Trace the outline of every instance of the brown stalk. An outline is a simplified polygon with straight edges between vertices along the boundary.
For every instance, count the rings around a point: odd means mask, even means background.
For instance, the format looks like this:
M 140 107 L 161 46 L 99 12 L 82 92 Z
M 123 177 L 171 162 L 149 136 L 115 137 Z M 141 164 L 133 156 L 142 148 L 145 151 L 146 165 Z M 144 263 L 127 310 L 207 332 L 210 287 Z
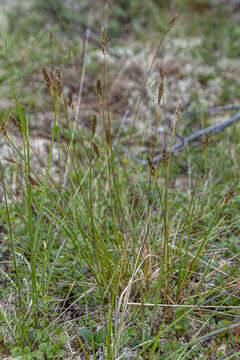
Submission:
M 103 100 L 102 91 L 102 87 L 101 80 L 97 80 L 97 93 L 100 104 L 103 105 Z
M 223 202 L 220 206 L 221 209 L 227 204 L 232 197 L 236 196 L 236 193 L 232 190 L 228 192 Z
M 97 145 L 93 140 L 91 143 L 96 154 L 99 159 L 100 157 L 100 155 L 99 150 Z
M 166 148 L 164 148 L 162 152 L 162 155 L 164 164 L 165 174 L 165 178 L 167 175 L 167 165 L 168 157 Z
M 155 174 L 155 168 L 152 162 L 152 161 L 148 155 L 147 157 L 148 165 L 152 176 L 156 175 Z
M 181 113 L 182 103 L 180 100 L 179 102 L 176 109 L 176 115 L 174 123 L 172 135 L 175 136 L 176 129 L 176 125 L 178 121 L 179 117 Z
M 68 104 L 71 109 L 74 110 L 74 106 L 73 102 L 72 93 L 70 90 L 68 93 Z
M 42 70 L 43 74 L 46 84 L 49 89 L 52 96 L 53 98 L 54 96 L 53 85 L 50 77 L 46 69 L 47 68 L 43 68 Z
M 91 127 L 92 137 L 94 137 L 96 129 L 96 115 L 94 115 L 91 120 Z
M 203 142 L 202 157 L 203 160 L 205 157 L 206 150 L 209 142 L 209 135 L 208 133 L 206 134 L 205 135 Z

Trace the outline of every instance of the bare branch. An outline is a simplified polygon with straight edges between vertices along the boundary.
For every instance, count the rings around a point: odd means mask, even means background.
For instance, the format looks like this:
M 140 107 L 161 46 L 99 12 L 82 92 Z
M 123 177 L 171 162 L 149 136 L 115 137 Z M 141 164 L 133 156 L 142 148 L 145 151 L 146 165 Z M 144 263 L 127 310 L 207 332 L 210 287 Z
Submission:
M 211 3 L 211 6 L 215 7 L 222 6 L 226 6 L 230 5 L 228 6 L 234 5 L 232 6 L 239 5 L 240 5 L 240 0 L 224 0 L 220 1 L 215 1 Z
M 240 120 L 240 111 L 239 111 L 227 120 L 218 123 L 210 126 L 204 129 L 197 131 L 186 137 L 176 136 L 180 141 L 175 145 L 171 147 L 167 146 L 167 153 L 172 154 L 177 152 L 181 150 L 187 146 L 189 142 L 194 141 L 203 136 L 207 134 L 213 135 L 218 133 L 222 131 L 227 127 L 231 126 L 236 122 Z M 225 107 L 220 107 L 212 108 L 201 111 L 196 113 L 219 111 L 233 109 L 240 109 L 240 107 L 235 106 L 229 105 Z M 145 166 L 149 165 L 147 160 L 142 160 L 128 152 L 124 146 L 120 145 L 120 147 L 123 151 L 128 156 L 139 163 L 143 164 Z M 157 163 L 163 159 L 162 153 L 161 153 L 153 157 L 152 163 Z M 188 113 L 186 112 L 181 115 L 185 115 Z M 190 113 L 193 114 L 195 113 Z
M 210 113 L 222 111 L 227 110 L 232 110 L 234 109 L 239 110 L 240 108 L 240 106 L 235 105 L 231 104 L 223 106 L 218 106 L 205 109 L 198 111 L 186 111 L 181 113 L 181 115 L 193 115 L 203 113 Z

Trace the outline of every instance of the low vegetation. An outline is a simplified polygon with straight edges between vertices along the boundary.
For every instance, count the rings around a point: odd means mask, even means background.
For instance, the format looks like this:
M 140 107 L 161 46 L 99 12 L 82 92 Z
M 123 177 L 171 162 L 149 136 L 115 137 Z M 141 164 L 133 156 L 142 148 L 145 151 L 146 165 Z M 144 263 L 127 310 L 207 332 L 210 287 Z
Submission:
M 146 44 L 146 66 L 140 44 L 132 35 L 132 49 L 126 64 L 120 61 L 121 51 L 126 51 L 120 25 L 129 26 L 134 34 L 148 44 L 148 35 L 143 33 L 144 21 L 136 24 L 139 2 L 121 1 L 104 11 L 115 19 L 107 30 L 102 26 L 99 39 L 95 38 L 92 30 L 83 29 L 80 51 L 76 32 L 70 43 L 66 27 L 73 17 L 66 18 L 62 2 L 55 1 L 58 7 L 47 8 L 55 2 L 33 3 L 43 12 L 61 18 L 58 27 L 39 31 L 43 24 L 34 13 L 25 18 L 19 31 L 19 21 L 10 13 L 10 32 L 2 37 L 2 95 L 6 105 L 0 115 L 2 150 L 0 166 L 1 187 L 0 322 L 0 346 L 2 358 L 12 356 L 23 360 L 46 359 L 236 359 L 240 356 L 239 255 L 239 124 L 239 84 L 229 78 L 232 70 L 222 74 L 218 56 L 223 50 L 220 36 L 205 23 L 201 39 L 189 50 L 193 64 L 190 72 L 194 82 L 189 85 L 183 82 L 183 75 L 173 61 L 158 64 L 159 53 L 168 51 L 176 36 L 175 29 L 184 29 L 184 38 L 189 36 L 188 24 L 181 25 L 181 17 L 172 16 L 166 1 L 160 9 L 154 1 L 149 2 L 146 19 L 151 19 L 156 9 L 172 20 L 153 29 L 153 37 L 161 36 L 154 50 Z M 234 115 L 237 119 L 231 126 L 216 134 L 210 132 L 172 153 L 171 148 L 196 131 Z M 236 28 L 227 23 L 225 29 L 229 66 L 233 66 L 239 50 L 229 39 L 233 36 L 237 44 Z M 193 16 L 193 26 L 197 29 L 203 24 L 205 14 L 194 20 L 196 10 L 187 2 L 181 3 Z M 110 48 L 108 36 L 119 36 L 123 45 Z M 198 0 L 196 4 L 198 11 L 222 11 L 209 9 L 208 2 Z M 195 84 L 196 88 L 184 99 L 181 95 Z M 18 34 L 23 34 L 29 41 L 24 48 Z M 209 85 L 211 89 L 209 96 L 203 97 Z M 178 85 L 182 93 L 173 94 Z M 176 53 L 185 47 L 176 45 Z M 143 67 L 136 65 L 140 58 Z M 221 16 L 213 21 L 224 21 Z M 92 25 L 98 24 L 97 16 Z

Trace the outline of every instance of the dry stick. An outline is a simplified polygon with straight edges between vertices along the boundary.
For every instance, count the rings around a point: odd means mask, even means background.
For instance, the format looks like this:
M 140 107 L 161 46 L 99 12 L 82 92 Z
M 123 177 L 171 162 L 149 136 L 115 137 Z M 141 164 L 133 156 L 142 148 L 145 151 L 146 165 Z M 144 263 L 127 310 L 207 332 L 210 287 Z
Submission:
M 161 303 L 156 306 L 159 308 L 164 308 L 162 307 L 169 308 L 190 308 L 194 309 L 195 307 L 195 310 L 199 308 L 210 308 L 217 309 L 215 308 L 222 309 L 240 309 L 240 306 L 228 305 L 201 305 L 197 306 L 195 305 L 191 305 L 185 304 L 187 305 L 181 304 L 169 304 Z M 133 306 L 137 306 L 154 307 L 155 305 L 154 303 L 143 303 L 145 304 L 134 302 L 127 302 L 127 305 Z M 221 293 L 220 295 L 222 295 Z
M 208 127 L 202 130 L 197 131 L 190 135 L 186 137 L 182 137 L 182 138 L 181 142 L 167 149 L 167 154 L 172 154 L 176 152 L 181 150 L 187 146 L 189 142 L 193 141 L 201 137 L 207 133 L 211 135 L 216 134 L 222 131 L 227 127 L 232 125 L 236 122 L 240 120 L 240 111 L 238 111 L 235 115 L 224 121 Z M 137 162 L 142 164 L 145 166 L 149 165 L 147 160 L 142 160 L 128 152 L 121 144 L 120 148 L 130 157 Z M 153 158 L 151 162 L 156 163 L 163 159 L 163 157 L 162 153 Z
M 221 6 L 240 5 L 240 0 L 224 0 L 220 1 L 218 0 L 218 1 L 210 3 L 211 6 L 216 7 Z
M 90 31 L 87 27 L 86 32 L 86 34 L 84 44 L 83 55 L 82 62 L 82 66 L 80 80 L 79 90 L 77 103 L 76 112 L 76 121 L 77 125 L 80 121 L 79 114 L 79 112 L 81 102 L 83 85 L 84 81 L 85 71 L 85 67 L 87 54 L 87 50 L 89 38 Z
M 234 110 L 232 109 L 240 110 L 240 106 L 235 105 L 231 104 L 227 104 L 229 105 L 221 106 L 217 106 L 205 109 L 198 111 L 185 111 L 180 114 L 183 115 L 192 115 L 204 113 L 211 113 L 220 111 L 229 110 Z

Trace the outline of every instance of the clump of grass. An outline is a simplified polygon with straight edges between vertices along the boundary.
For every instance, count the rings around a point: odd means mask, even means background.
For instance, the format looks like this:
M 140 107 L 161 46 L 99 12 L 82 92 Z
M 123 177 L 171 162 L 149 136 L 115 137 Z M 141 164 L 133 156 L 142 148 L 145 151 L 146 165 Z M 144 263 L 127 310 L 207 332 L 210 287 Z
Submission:
M 15 297 L 12 305 L 0 307 L 2 342 L 6 348 L 26 359 L 59 358 L 67 354 L 67 345 L 76 344 L 78 353 L 88 359 L 97 359 L 97 351 L 105 359 L 135 358 L 156 359 L 160 357 L 167 359 L 187 359 L 201 351 L 201 344 L 224 332 L 236 328 L 239 324 L 232 321 L 234 314 L 228 312 L 229 322 L 226 327 L 212 328 L 212 321 L 224 309 L 236 308 L 237 278 L 229 274 L 205 255 L 209 243 L 214 242 L 223 225 L 224 211 L 234 193 L 229 191 L 224 200 L 215 200 L 213 206 L 199 204 L 200 181 L 207 159 L 208 135 L 203 142 L 202 156 L 188 204 L 182 204 L 182 208 L 176 211 L 169 184 L 169 179 L 175 159 L 168 155 L 166 147 L 162 150 L 163 163 L 153 164 L 153 155 L 157 145 L 157 134 L 164 91 L 164 73 L 162 69 L 156 108 L 154 144 L 152 155 L 148 157 L 148 168 L 122 163 L 117 150 L 113 145 L 113 138 L 109 98 L 107 52 L 107 38 L 102 28 L 103 80 L 97 80 L 96 95 L 99 105 L 99 115 L 90 117 L 88 129 L 83 129 L 76 116 L 71 92 L 66 98 L 63 91 L 62 78 L 59 70 L 43 69 L 43 75 L 51 96 L 54 108 L 54 115 L 49 156 L 41 180 L 31 164 L 31 150 L 29 128 L 29 119 L 23 116 L 12 78 L 9 72 L 19 123 L 13 115 L 11 119 L 22 135 L 22 148 L 18 149 L 9 137 L 10 144 L 22 163 L 24 182 L 23 196 L 19 199 L 14 198 L 7 183 L 5 168 L 0 167 L 4 201 L 5 221 L 11 253 L 9 273 L 4 275 L 9 284 L 9 293 Z M 60 138 L 58 150 L 62 168 L 59 178 L 51 174 L 51 168 L 54 143 Z M 74 308 L 78 315 L 70 324 L 65 316 Z M 180 117 L 180 103 L 176 109 L 176 118 L 173 129 L 173 136 Z M 104 133 L 104 140 L 98 135 L 97 125 L 101 120 Z M 171 28 L 175 19 L 174 17 L 164 34 L 163 39 Z M 207 287 L 208 280 L 214 280 L 214 287 Z M 187 339 L 181 346 L 179 338 L 183 336 Z M 140 179 L 143 173 L 146 177 L 142 185 Z M 222 277 L 220 283 L 216 279 L 220 273 Z M 129 181 L 130 175 L 134 175 L 134 181 Z M 4 127 L 2 133 L 7 135 Z

